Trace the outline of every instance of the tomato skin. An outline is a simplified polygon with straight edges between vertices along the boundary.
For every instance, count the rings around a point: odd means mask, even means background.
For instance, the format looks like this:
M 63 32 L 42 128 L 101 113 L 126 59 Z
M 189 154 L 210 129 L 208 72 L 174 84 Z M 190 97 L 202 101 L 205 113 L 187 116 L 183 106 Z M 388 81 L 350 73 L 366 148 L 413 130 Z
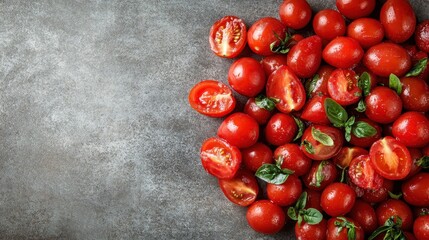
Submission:
M 301 138 L 301 149 L 306 156 L 314 160 L 318 160 L 319 161 L 328 159 L 336 155 L 341 149 L 343 145 L 344 141 L 344 134 L 337 128 L 329 126 L 314 124 L 307 127 L 303 134 Z M 313 127 L 318 130 L 330 136 L 334 142 L 333 146 L 326 146 L 316 140 L 312 135 L 311 130 Z M 305 146 L 305 142 L 311 145 L 314 149 L 314 153 L 310 153 Z
M 259 187 L 256 178 L 250 171 L 241 169 L 237 172 L 233 178 L 229 179 L 218 179 L 219 186 L 224 194 L 231 202 L 240 206 L 248 206 L 255 201 L 259 191 Z
M 312 88 L 308 89 L 307 84 L 311 83 L 311 79 L 306 83 L 306 87 L 311 97 L 322 95 L 329 96 L 327 85 L 328 80 L 331 74 L 335 69 L 335 68 L 329 65 L 325 64 L 321 66 L 317 72 L 317 74 L 319 77 Z
M 401 218 L 402 222 L 402 224 L 401 229 L 405 230 L 409 230 L 412 228 L 413 220 L 413 216 L 411 208 L 404 202 L 400 200 L 394 199 L 389 199 L 379 204 L 376 209 L 376 213 L 378 221 L 378 223 L 381 227 L 386 221 L 386 220 L 392 216 L 397 216 Z
M 289 206 L 295 203 L 300 196 L 302 192 L 302 184 L 300 179 L 296 176 L 292 174 L 288 176 L 287 180 L 281 184 L 277 184 L 267 183 L 266 188 L 268 198 L 274 203 L 280 206 Z
M 282 22 L 288 27 L 294 29 L 299 29 L 303 28 L 310 22 L 312 15 L 312 10 L 310 6 L 306 0 L 286 0 L 279 6 L 279 15 Z
M 258 142 L 253 145 L 247 148 L 241 150 L 242 160 L 243 163 L 246 168 L 252 172 L 256 172 L 260 166 L 261 167 L 264 164 L 269 164 L 274 162 L 273 159 L 273 152 L 268 146 L 261 142 Z
M 403 76 L 410 70 L 411 66 L 411 59 L 406 50 L 402 47 L 394 43 L 383 42 L 373 46 L 367 50 L 363 58 L 363 62 L 366 67 L 371 71 L 377 75 L 383 77 L 388 77 L 392 73 L 399 77 Z
M 352 38 L 358 41 L 362 48 L 367 49 L 382 42 L 384 35 L 384 30 L 382 24 L 378 20 L 371 18 L 359 18 L 350 23 L 347 28 L 347 35 Z
M 348 217 L 352 219 L 360 225 L 365 233 L 366 234 L 370 234 L 377 229 L 378 224 L 377 220 L 377 216 L 375 211 L 371 204 L 359 199 L 357 199 L 352 209 L 347 215 Z
M 425 215 L 417 218 L 416 219 L 413 224 L 413 232 L 416 239 L 421 240 L 429 239 L 429 215 Z
M 249 97 L 254 97 L 260 93 L 264 89 L 266 81 L 265 71 L 260 63 L 256 60 L 252 58 L 248 57 L 244 57 L 237 60 L 230 66 L 228 74 L 228 81 L 230 85 L 235 91 L 244 96 Z
M 429 144 L 429 121 L 423 113 L 417 112 L 405 112 L 394 122 L 392 128 L 392 132 L 393 136 L 397 138 L 401 143 L 408 147 L 423 147 Z
M 323 95 L 319 96 L 320 95 L 315 95 L 307 102 L 302 111 L 301 115 L 301 119 L 308 121 L 315 124 L 322 124 L 326 125 L 330 124 L 330 122 L 326 114 L 325 108 L 324 105 L 325 99 L 329 97 Z
M 336 37 L 344 35 L 346 31 L 346 26 L 345 21 L 342 15 L 338 11 L 331 9 L 324 9 L 315 14 L 314 18 L 312 23 L 314 32 L 323 39 L 328 41 L 333 39 Z
M 266 124 L 272 115 L 273 114 L 272 112 L 258 106 L 255 101 L 255 98 L 249 98 L 244 107 L 243 111 L 246 115 L 247 114 L 256 120 L 258 124 L 262 125 Z
M 290 50 L 287 56 L 287 64 L 294 72 L 298 77 L 303 78 L 308 78 L 313 76 L 317 71 L 321 63 L 322 57 L 322 40 L 318 35 L 314 35 L 303 39 L 290 49 Z
M 290 144 L 285 144 L 280 146 L 275 149 L 274 154 L 275 159 L 282 157 L 283 161 L 281 167 L 289 169 L 294 171 L 294 176 L 301 176 L 307 173 L 310 169 L 312 162 L 300 149 L 299 145 L 292 143 L 288 143 Z
M 274 42 L 281 43 L 276 36 L 276 33 L 280 39 L 284 39 L 286 34 L 287 28 L 281 21 L 272 17 L 265 17 L 258 20 L 249 28 L 247 36 L 248 45 L 251 50 L 255 53 L 264 56 L 268 56 L 274 54 L 270 48 L 270 44 Z
M 316 191 L 321 191 L 331 184 L 336 180 L 338 175 L 338 171 L 335 165 L 330 161 L 313 161 L 313 162 L 310 169 L 306 175 L 304 175 L 303 180 L 304 183 L 307 188 Z M 317 172 L 321 163 L 322 165 L 321 176 L 323 177 L 318 186 L 317 179 Z
M 246 44 L 247 40 L 247 28 L 243 20 L 235 16 L 226 16 L 221 19 L 215 22 L 212 26 L 210 30 L 209 41 L 211 49 L 217 56 L 227 58 L 234 58 L 238 56 L 243 50 Z
M 396 120 L 401 114 L 402 110 L 402 102 L 400 98 L 395 91 L 387 87 L 379 86 L 374 88 L 365 99 L 366 110 L 365 113 L 368 118 L 373 121 L 379 123 L 383 124 L 387 124 L 392 122 Z
M 351 161 L 356 157 L 363 155 L 367 155 L 368 151 L 366 149 L 359 147 L 352 147 L 344 146 L 337 155 L 333 157 L 332 161 L 338 166 L 341 168 L 344 168 L 349 167 Z
M 267 97 L 277 98 L 281 101 L 276 104 L 276 108 L 280 111 L 284 113 L 289 113 L 293 111 L 298 111 L 304 106 L 306 99 L 306 95 L 304 87 L 300 80 L 291 69 L 290 67 L 286 66 L 282 66 L 273 73 L 272 73 L 267 81 L 266 90 Z
M 307 202 L 305 208 L 314 208 L 322 212 L 323 210 L 320 205 L 321 192 L 316 190 L 308 189 L 308 188 L 303 190 L 307 192 Z
M 331 74 L 328 80 L 328 91 L 330 96 L 334 100 L 339 104 L 343 106 L 347 106 L 358 102 L 362 95 L 362 90 L 358 86 L 358 77 L 356 73 L 352 70 L 348 69 L 335 69 Z
M 248 223 L 251 228 L 258 232 L 266 234 L 274 234 L 280 231 L 284 226 L 286 219 L 285 213 L 282 208 L 268 200 L 260 200 L 255 202 L 247 209 L 246 218 Z
M 374 190 L 369 189 L 365 190 L 363 196 L 361 196 L 361 199 L 367 202 L 372 203 L 379 203 L 384 201 L 388 199 L 389 195 L 388 193 L 389 191 L 393 191 L 394 185 L 394 181 L 386 179 L 384 179 L 382 187 L 380 189 Z
M 377 130 L 375 131 L 377 131 L 375 135 L 366 137 L 359 138 L 357 137 L 352 133 L 351 136 L 350 144 L 361 147 L 365 148 L 369 147 L 376 141 L 381 138 L 382 134 L 382 129 L 380 125 L 366 118 L 358 118 L 355 122 L 361 121 L 364 122 L 368 123 L 371 126 Z
M 242 159 L 240 151 L 237 147 L 231 145 L 226 141 L 219 138 L 213 137 L 204 141 L 200 150 L 200 156 L 203 168 L 210 174 L 220 179 L 228 179 L 233 177 L 239 169 Z
M 387 0 L 383 5 L 380 11 L 380 20 L 385 30 L 386 38 L 396 43 L 400 43 L 404 42 L 410 38 L 413 34 L 416 26 L 416 17 L 413 9 L 409 1 L 405 0 Z
M 335 217 L 331 218 L 327 221 L 327 229 L 326 233 L 327 237 L 328 240 L 349 240 L 348 235 L 348 229 L 346 228 L 345 227 L 341 229 L 337 226 L 335 224 L 336 221 L 343 221 Z M 346 217 L 347 221 L 355 225 L 356 227 L 356 235 L 355 240 L 364 240 L 364 232 L 360 225 L 357 222 L 352 219 Z
M 280 67 L 284 65 L 287 65 L 287 56 L 283 55 L 271 55 L 264 57 L 261 61 L 261 63 L 267 76 L 269 77 L 272 73 Z
M 188 96 L 188 100 L 192 108 L 198 112 L 206 116 L 219 118 L 227 115 L 233 111 L 236 105 L 236 100 L 232 93 L 231 89 L 227 86 L 221 82 L 214 80 L 204 80 L 194 85 L 190 92 Z
M 356 19 L 365 17 L 370 15 L 374 9 L 376 4 L 376 0 L 336 0 L 336 4 L 337 8 L 341 14 L 350 19 Z
M 330 216 L 334 217 L 344 215 L 351 211 L 355 202 L 356 198 L 356 194 L 354 190 L 348 185 L 343 183 L 336 182 L 327 186 L 323 191 L 321 197 L 321 206 L 324 211 Z
M 415 40 L 416 44 L 420 50 L 425 51 L 423 52 L 429 53 L 429 20 L 425 20 L 425 21 L 419 23 L 417 26 L 414 35 L 415 33 Z
M 365 189 L 372 189 L 376 190 L 381 188 L 383 184 L 383 178 L 375 171 L 373 166 L 370 160 L 370 155 L 360 155 L 352 160 L 349 167 L 348 172 L 349 178 L 350 176 L 351 181 L 359 187 Z
M 321 240 L 325 240 L 326 238 L 327 222 L 324 218 L 320 223 L 316 224 L 308 224 L 308 223 L 304 221 L 300 224 L 296 223 L 295 226 L 294 230 L 296 239 L 301 240 L 310 240 L 314 239 Z
M 402 189 L 404 200 L 408 203 L 414 206 L 423 207 L 429 207 L 429 173 L 423 172 L 421 172 L 416 175 L 402 184 Z
M 402 86 L 402 92 L 400 96 L 403 103 L 404 109 L 411 111 L 425 112 L 429 111 L 429 86 L 424 80 L 413 77 L 405 77 L 401 78 Z
M 239 112 L 232 114 L 225 119 L 221 124 L 218 129 L 217 134 L 219 137 L 224 139 L 231 144 L 239 148 L 246 148 L 251 146 L 257 142 L 259 135 L 259 126 L 257 122 L 253 118 L 246 114 Z
M 358 41 L 353 38 L 344 36 L 340 36 L 335 38 L 328 43 L 323 50 L 322 55 L 324 60 L 329 64 L 335 67 L 340 68 L 351 68 L 357 65 L 361 60 L 364 54 L 364 52 Z
M 417 165 L 419 159 L 424 156 L 423 153 L 420 148 L 412 148 L 408 147 L 409 152 L 412 159 L 412 164 L 410 172 L 404 180 L 405 181 L 411 178 L 421 171 L 422 169 L 421 167 Z
M 278 146 L 291 142 L 295 136 L 298 130 L 298 127 L 293 117 L 288 114 L 282 113 L 275 113 L 269 120 L 264 130 L 265 138 L 267 142 L 273 145 Z

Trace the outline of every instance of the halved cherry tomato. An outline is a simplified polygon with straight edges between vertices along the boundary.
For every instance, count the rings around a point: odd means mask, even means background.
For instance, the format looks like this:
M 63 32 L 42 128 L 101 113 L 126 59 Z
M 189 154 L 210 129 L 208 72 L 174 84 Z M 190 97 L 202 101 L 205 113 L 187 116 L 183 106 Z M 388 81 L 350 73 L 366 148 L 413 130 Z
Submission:
M 232 92 L 230 88 L 221 82 L 214 80 L 203 80 L 195 85 L 191 90 L 188 97 L 188 101 L 193 109 L 202 114 L 212 117 L 223 117 L 232 112 L 236 105 L 236 100 L 232 94 Z
M 210 30 L 210 35 L 209 39 L 211 50 L 218 56 L 228 58 L 233 58 L 237 56 L 241 53 L 245 46 L 247 41 L 247 29 L 245 24 L 243 20 L 235 16 L 226 16 L 219 20 L 214 23 Z
M 383 184 L 383 179 L 374 169 L 369 155 L 360 155 L 352 160 L 349 167 L 348 171 L 351 181 L 359 187 L 366 189 L 373 189 L 375 190 L 381 188 Z
M 335 100 L 339 105 L 345 106 L 353 104 L 358 102 L 362 95 L 362 90 L 358 86 L 358 77 L 356 73 L 352 70 L 348 69 L 335 69 L 331 74 L 328 80 L 328 91 L 331 98 Z
M 285 39 L 287 28 L 281 21 L 275 18 L 271 17 L 264 17 L 256 21 L 249 29 L 247 36 L 249 48 L 255 53 L 264 56 L 266 56 L 274 54 L 270 47 L 273 42 L 275 46 L 280 45 L 281 41 Z
M 340 68 L 351 68 L 355 66 L 359 63 L 363 56 L 364 52 L 358 41 L 351 37 L 339 36 L 330 41 L 323 50 L 322 55 L 323 59 L 329 64 L 335 67 Z
M 367 155 L 368 151 L 366 149 L 359 147 L 355 147 L 357 146 L 352 147 L 344 146 L 340 151 L 332 160 L 335 164 L 341 168 L 344 168 L 349 167 L 350 163 L 354 158 L 359 156 L 362 155 Z
M 217 135 L 227 141 L 231 144 L 239 148 L 246 148 L 251 146 L 257 142 L 259 135 L 259 126 L 257 122 L 253 118 L 246 114 L 240 112 L 236 112 L 227 117 L 221 124 L 218 129 Z
M 370 149 L 370 158 L 374 168 L 382 177 L 393 180 L 403 179 L 408 175 L 411 169 L 412 161 L 410 154 L 407 148 L 401 143 L 397 140 L 390 136 L 386 136 L 373 144 Z
M 396 43 L 400 43 L 404 42 L 410 38 L 413 34 L 416 26 L 416 17 L 413 8 L 408 0 L 387 0 L 383 5 L 380 11 L 380 20 L 385 30 L 386 38 Z
M 311 125 L 305 130 L 301 139 L 301 149 L 306 156 L 314 160 L 326 160 L 336 155 L 340 150 L 343 145 L 344 141 L 344 134 L 337 128 L 329 126 L 314 124 L 316 125 Z
M 350 19 L 356 19 L 364 17 L 369 16 L 375 8 L 376 2 L 375 0 L 336 0 L 336 4 L 337 8 L 341 14 Z
M 201 148 L 200 152 L 200 156 L 202 163 L 203 168 L 210 174 L 218 178 L 222 179 L 226 179 L 231 178 L 235 175 L 239 168 L 241 163 L 242 159 L 240 151 L 237 147 L 231 145 L 223 139 L 213 137 L 204 141 Z
M 224 194 L 229 200 L 235 204 L 242 206 L 248 206 L 255 201 L 259 191 L 259 187 L 256 178 L 250 171 L 242 169 L 237 172 L 233 178 L 229 179 L 218 179 L 219 185 Z

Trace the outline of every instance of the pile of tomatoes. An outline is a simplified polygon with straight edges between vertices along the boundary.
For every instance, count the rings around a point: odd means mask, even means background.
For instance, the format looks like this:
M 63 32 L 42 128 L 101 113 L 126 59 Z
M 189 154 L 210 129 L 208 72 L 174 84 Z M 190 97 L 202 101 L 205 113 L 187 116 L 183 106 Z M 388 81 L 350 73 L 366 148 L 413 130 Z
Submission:
M 247 208 L 246 218 L 250 227 L 256 231 L 267 234 L 277 233 L 287 225 L 295 224 L 294 231 L 298 239 L 429 239 L 429 122 L 428 118 L 429 102 L 429 20 L 418 22 L 409 0 L 390 0 L 379 2 L 375 0 L 336 0 L 336 9 L 325 9 L 315 13 L 306 0 L 285 0 L 279 7 L 279 18 L 262 17 L 248 28 L 241 18 L 227 15 L 213 24 L 210 31 L 210 44 L 212 52 L 221 57 L 234 59 L 228 73 L 228 84 L 215 80 L 202 80 L 191 89 L 188 97 L 191 107 L 200 113 L 212 117 L 224 118 L 215 136 L 203 141 L 200 153 L 201 162 L 204 169 L 219 180 L 220 189 L 231 202 Z M 236 93 L 246 97 L 244 108 L 238 109 Z M 252 51 L 252 56 L 243 56 L 243 51 L 247 47 Z

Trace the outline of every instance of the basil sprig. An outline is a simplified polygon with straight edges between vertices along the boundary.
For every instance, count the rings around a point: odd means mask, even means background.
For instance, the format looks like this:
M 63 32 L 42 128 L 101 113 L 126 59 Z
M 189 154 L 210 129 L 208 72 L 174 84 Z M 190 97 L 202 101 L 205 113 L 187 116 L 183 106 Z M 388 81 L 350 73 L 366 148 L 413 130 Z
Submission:
M 354 135 L 359 138 L 367 137 L 371 137 L 377 134 L 377 130 L 369 124 L 363 121 L 358 121 L 353 125 L 352 130 L 353 135 Z
M 320 162 L 315 174 L 315 182 L 311 181 L 310 184 L 311 185 L 316 187 L 320 187 L 321 185 L 321 184 L 325 178 L 325 175 L 323 173 L 324 166 L 328 165 L 327 164 L 327 161 L 324 161 Z
M 359 78 L 358 82 L 358 86 L 362 91 L 362 93 L 364 97 L 369 95 L 371 88 L 371 77 L 368 72 L 363 72 Z M 358 102 L 358 106 L 355 109 L 356 111 L 361 112 L 365 112 L 366 108 L 366 106 L 363 98 Z
M 312 94 L 315 89 L 317 85 L 318 80 L 319 82 L 320 76 L 317 74 L 315 74 L 312 79 L 308 79 L 305 84 L 306 94 L 307 92 L 307 98 L 310 99 Z
M 405 76 L 408 77 L 415 77 L 422 73 L 426 68 L 427 67 L 428 59 L 429 58 L 422 58 L 424 59 L 420 59 L 412 68 Z
M 275 32 L 273 32 L 274 35 L 278 40 L 275 41 L 270 44 L 270 49 L 273 53 L 286 54 L 289 52 L 291 43 L 292 36 L 290 33 L 286 33 L 286 35 L 284 39 L 280 38 L 280 36 Z M 277 42 L 280 41 L 280 43 Z
M 401 229 L 402 224 L 402 220 L 399 216 L 395 215 L 396 216 L 392 216 L 388 219 L 386 221 L 384 225 L 378 228 L 372 233 L 368 239 L 368 240 L 372 240 L 374 239 L 380 234 L 385 232 L 386 233 L 384 239 L 401 240 L 406 240 L 406 238 L 402 230 Z
M 276 159 L 275 164 L 264 164 L 256 171 L 255 175 L 259 178 L 269 183 L 276 184 L 282 184 L 287 180 L 288 176 L 294 173 L 294 171 L 286 168 L 282 168 L 281 166 L 283 162 L 283 156 L 281 155 Z
M 392 74 L 389 75 L 389 88 L 390 88 L 396 91 L 396 92 L 399 96 L 402 92 L 402 84 L 400 80 L 396 75 L 392 73 Z
M 317 209 L 313 208 L 309 208 L 305 209 L 306 204 L 307 200 L 307 192 L 303 192 L 300 196 L 296 203 L 294 207 L 289 207 L 287 213 L 289 217 L 293 220 L 297 221 L 298 225 L 301 225 L 302 221 L 303 221 L 311 225 L 317 224 L 321 222 L 323 219 L 323 215 Z
M 255 98 L 255 104 L 259 107 L 267 110 L 270 111 L 274 110 L 276 104 L 280 102 L 280 100 L 276 98 L 266 97 L 266 96 L 261 94 Z
M 422 157 L 416 161 L 416 165 L 420 167 L 425 169 L 429 168 L 429 156 L 424 156 Z
M 348 240 L 352 240 L 356 239 L 356 225 L 349 221 L 344 217 L 336 217 L 337 220 L 334 221 L 334 224 L 337 228 L 338 226 L 338 233 L 340 233 L 345 227 L 347 230 L 347 236 Z
M 296 123 L 298 127 L 298 131 L 293 140 L 294 141 L 295 141 L 301 138 L 301 136 L 302 136 L 305 129 L 305 126 L 302 120 L 299 118 L 292 115 L 293 119 L 294 117 L 295 123 Z

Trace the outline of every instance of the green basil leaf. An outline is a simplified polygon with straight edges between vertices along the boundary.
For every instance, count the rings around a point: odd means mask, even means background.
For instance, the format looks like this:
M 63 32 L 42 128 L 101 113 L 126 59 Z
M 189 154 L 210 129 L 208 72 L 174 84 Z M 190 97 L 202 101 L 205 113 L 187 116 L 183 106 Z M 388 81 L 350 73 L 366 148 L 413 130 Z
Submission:
M 422 157 L 416 161 L 416 165 L 420 167 L 425 169 L 429 168 L 429 156 L 424 156 Z
M 294 117 L 295 123 L 296 123 L 298 127 L 298 131 L 294 139 L 292 140 L 295 141 L 301 138 L 301 136 L 302 136 L 305 129 L 305 127 L 303 121 L 297 117 L 296 117 L 292 115 L 293 119 Z
M 370 137 L 371 137 L 377 134 L 377 130 L 374 127 L 367 123 L 363 121 L 357 121 L 353 126 L 352 131 L 353 135 L 359 138 Z
M 352 127 L 355 122 L 355 118 L 356 117 L 352 116 L 346 121 L 345 126 L 345 138 L 348 143 L 351 139 L 351 135 Z
M 298 215 L 296 209 L 293 207 L 289 207 L 287 211 L 287 214 L 291 219 L 296 221 L 297 219 L 298 221 Z
M 310 99 L 317 85 L 318 80 L 319 82 L 320 76 L 317 74 L 316 73 L 310 81 L 310 79 L 306 81 L 305 88 L 307 94 L 307 98 Z
M 348 239 L 349 240 L 355 240 L 356 238 L 356 228 L 354 227 L 350 228 L 349 228 L 347 233 Z
M 312 127 L 311 131 L 312 137 L 320 143 L 324 145 L 325 146 L 334 146 L 334 142 L 332 138 L 327 134 L 313 127 Z
M 362 90 L 363 96 L 367 96 L 370 92 L 371 88 L 371 76 L 367 73 L 369 72 L 363 72 L 359 78 L 358 83 L 358 87 Z
M 366 111 L 366 107 L 365 102 L 362 98 L 358 103 L 357 108 L 356 106 L 355 110 L 362 113 Z
M 348 119 L 348 115 L 345 109 L 339 104 L 332 99 L 330 98 L 326 98 L 324 102 L 325 111 L 327 115 L 328 118 L 333 125 L 337 127 L 343 127 L 345 123 Z
M 342 169 L 340 181 L 342 183 L 344 183 L 346 179 L 346 173 L 348 172 L 347 168 L 348 170 L 348 167 L 346 167 L 342 168 Z
M 388 191 L 388 194 L 391 198 L 396 199 L 400 199 L 402 197 L 402 193 L 401 192 L 397 194 L 394 193 L 390 191 Z
M 309 224 L 312 225 L 320 223 L 323 219 L 323 216 L 321 212 L 316 209 L 312 208 L 309 208 L 301 211 L 303 216 L 303 220 Z
M 305 208 L 307 201 L 307 192 L 304 191 L 300 196 L 297 201 L 295 205 L 295 207 L 298 211 Z
M 289 52 L 290 48 L 289 45 L 290 47 L 291 34 L 288 33 L 287 32 L 284 40 L 280 38 L 276 32 L 273 32 L 274 35 L 278 40 L 275 41 L 270 44 L 270 49 L 273 53 L 286 54 Z M 277 42 L 280 41 L 280 43 Z
M 298 217 L 297 222 L 300 227 L 301 224 L 303 219 L 301 214 L 298 214 Z
M 279 155 L 275 160 L 275 164 L 277 168 L 281 169 L 281 167 L 283 163 L 284 159 L 283 155 Z
M 378 228 L 369 236 L 368 240 L 372 240 L 376 238 L 379 235 L 384 232 L 386 232 L 391 229 L 393 228 L 390 226 L 382 226 Z
M 323 161 L 319 163 L 317 170 L 315 174 L 315 183 L 313 183 L 315 187 L 320 187 L 322 182 L 324 179 L 323 169 L 326 164 L 326 161 Z
M 424 59 L 420 59 L 405 76 L 408 77 L 415 77 L 422 73 L 425 70 L 427 66 L 428 60 L 428 58 L 422 58 Z
M 255 104 L 259 107 L 267 110 L 270 111 L 274 110 L 275 106 L 281 100 L 274 98 L 269 98 L 263 95 L 260 95 L 255 98 Z
M 255 175 L 259 178 L 269 183 L 276 184 L 280 184 L 284 183 L 287 179 L 289 175 L 290 174 L 286 174 L 279 168 L 274 164 L 264 164 L 256 171 Z
M 390 74 L 389 77 L 389 88 L 390 88 L 396 91 L 399 96 L 402 92 L 402 84 L 399 78 L 394 74 Z
M 306 151 L 311 154 L 314 154 L 315 152 L 314 148 L 311 143 L 306 140 L 304 140 L 302 144 L 303 144 Z

